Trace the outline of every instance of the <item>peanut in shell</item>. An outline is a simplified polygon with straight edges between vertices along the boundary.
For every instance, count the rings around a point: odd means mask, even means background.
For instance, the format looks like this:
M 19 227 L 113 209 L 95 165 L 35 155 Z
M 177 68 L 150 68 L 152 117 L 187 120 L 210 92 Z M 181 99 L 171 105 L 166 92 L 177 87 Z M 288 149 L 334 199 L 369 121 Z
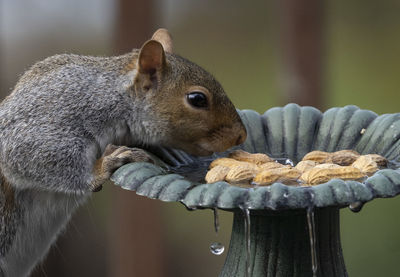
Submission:
M 302 172 L 304 172 L 316 166 L 317 164 L 318 166 L 318 163 L 314 161 L 310 160 L 303 160 L 305 161 L 301 161 L 294 167 L 297 169 Z
M 277 162 L 268 162 L 263 164 L 262 164 L 258 166 L 260 171 L 272 169 L 279 168 L 291 167 L 290 166 L 281 164 Z
M 313 168 L 328 169 L 339 168 L 342 166 L 332 163 L 324 163 L 322 164 L 318 164 Z
M 329 162 L 340 165 L 344 166 L 351 165 L 360 155 L 359 153 L 353 150 L 342 150 L 331 153 L 331 154 L 328 160 Z
M 305 155 L 302 160 L 303 161 L 308 160 L 313 161 L 319 163 L 323 163 L 327 161 L 330 157 L 331 153 L 329 153 L 322 151 L 315 150 L 315 151 L 310 152 Z
M 376 162 L 378 166 L 382 167 L 387 166 L 388 161 L 387 160 L 387 159 L 382 156 L 378 154 L 367 154 L 362 156 L 370 157 L 373 161 L 375 161 Z
M 210 170 L 211 169 L 219 165 L 220 165 L 231 168 L 232 167 L 240 164 L 241 162 L 234 159 L 228 158 L 221 158 L 214 160 L 209 166 Z
M 222 165 L 217 165 L 207 172 L 205 179 L 207 183 L 212 183 L 225 180 L 226 175 L 227 175 L 230 170 L 230 168 Z
M 357 168 L 362 172 L 367 175 L 371 175 L 375 173 L 375 172 L 379 170 L 379 166 L 378 165 L 371 156 L 367 155 L 363 156 L 361 156 L 351 165 L 356 168 Z
M 345 180 L 354 180 L 359 179 L 365 177 L 365 174 L 358 169 L 352 166 L 338 166 L 340 167 L 322 168 L 314 168 L 307 171 L 302 174 L 300 178 L 301 181 L 307 184 L 311 184 L 311 185 L 324 183 L 332 179 L 337 178 Z
M 237 150 L 230 153 L 228 157 L 234 159 L 238 161 L 242 161 L 252 163 L 258 165 L 260 165 L 269 162 L 273 162 L 275 161 L 265 154 L 259 153 L 252 154 L 242 150 Z
M 280 180 L 281 181 L 296 180 L 300 177 L 301 173 L 300 171 L 295 168 L 289 167 L 285 167 L 283 168 L 277 168 L 266 170 L 260 172 L 254 177 L 253 182 L 259 185 L 269 185 L 275 182 Z
M 257 173 L 258 172 L 258 168 L 257 167 L 253 165 L 248 163 L 244 163 L 233 167 L 230 169 L 225 178 L 226 181 L 234 183 L 235 182 L 247 182 L 252 180 Z

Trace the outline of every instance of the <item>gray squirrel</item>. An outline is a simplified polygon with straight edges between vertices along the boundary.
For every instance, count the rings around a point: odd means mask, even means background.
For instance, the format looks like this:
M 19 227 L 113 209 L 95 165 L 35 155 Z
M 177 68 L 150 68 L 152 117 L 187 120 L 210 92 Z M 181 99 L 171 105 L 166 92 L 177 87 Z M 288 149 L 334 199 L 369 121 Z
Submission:
M 166 29 L 159 29 L 142 47 L 124 55 L 113 57 L 94 57 L 65 54 L 52 56 L 33 65 L 20 79 L 12 92 L 0 105 L 0 277 L 27 276 L 44 257 L 78 206 L 84 203 L 92 193 L 101 189 L 102 185 L 118 167 L 130 162 L 151 161 L 149 155 L 139 148 L 128 148 L 140 145 L 154 145 L 180 149 L 194 155 L 205 156 L 228 149 L 243 142 L 246 138 L 246 130 L 234 106 L 213 76 L 197 65 L 173 53 L 171 36 Z

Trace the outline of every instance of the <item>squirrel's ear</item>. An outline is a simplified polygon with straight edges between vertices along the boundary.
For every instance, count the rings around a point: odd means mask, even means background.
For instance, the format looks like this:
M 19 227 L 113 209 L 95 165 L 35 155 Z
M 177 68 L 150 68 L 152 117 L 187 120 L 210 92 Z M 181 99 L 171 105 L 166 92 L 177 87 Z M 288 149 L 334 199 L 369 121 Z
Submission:
M 168 31 L 167 29 L 161 28 L 160 28 L 153 34 L 152 39 L 157 41 L 160 42 L 163 47 L 164 51 L 169 53 L 173 53 L 173 46 L 172 37 Z
M 160 70 L 164 66 L 166 61 L 164 52 L 163 47 L 158 41 L 153 40 L 149 40 L 141 48 L 138 60 L 138 68 L 140 73 L 148 74 L 153 75 L 156 71 Z

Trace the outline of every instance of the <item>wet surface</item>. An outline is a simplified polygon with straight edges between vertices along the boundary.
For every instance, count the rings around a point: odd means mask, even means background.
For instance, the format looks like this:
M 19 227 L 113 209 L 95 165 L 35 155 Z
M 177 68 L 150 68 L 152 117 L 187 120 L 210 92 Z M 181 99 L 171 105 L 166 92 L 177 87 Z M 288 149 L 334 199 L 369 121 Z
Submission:
M 316 241 L 316 230 L 315 225 L 314 208 L 310 206 L 307 210 L 307 222 L 309 234 L 310 243 L 311 255 L 311 259 L 312 267 L 313 277 L 317 276 L 318 267 L 318 263 L 317 258 L 318 257 Z
M 212 254 L 216 255 L 220 255 L 224 252 L 225 248 L 223 244 L 219 242 L 215 242 L 210 245 L 210 250 Z M 218 235 L 220 227 L 219 220 L 219 216 L 217 207 L 213 209 L 214 223 L 214 227 L 216 234 L 217 235 Z
M 248 208 L 240 207 L 243 213 L 244 219 L 244 233 L 245 245 L 246 257 L 245 264 L 246 266 L 245 277 L 249 277 L 252 276 L 251 260 L 251 226 L 250 215 L 250 211 Z
M 168 172 L 170 173 L 174 173 L 179 174 L 183 176 L 192 182 L 205 183 L 205 176 L 208 170 L 208 167 L 212 160 L 208 159 L 209 160 L 203 160 L 199 162 L 195 163 L 185 164 L 168 168 Z

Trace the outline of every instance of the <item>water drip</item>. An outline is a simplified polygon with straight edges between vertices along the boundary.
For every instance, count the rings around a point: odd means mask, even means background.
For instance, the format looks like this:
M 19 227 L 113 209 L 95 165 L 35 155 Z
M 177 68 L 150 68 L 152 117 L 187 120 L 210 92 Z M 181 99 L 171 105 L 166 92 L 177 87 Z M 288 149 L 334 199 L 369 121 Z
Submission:
M 214 216 L 214 226 L 216 234 L 218 234 L 220 226 L 219 225 L 219 219 L 218 208 L 214 208 L 213 210 Z
M 217 255 L 221 255 L 224 251 L 225 248 L 224 247 L 221 243 L 217 242 L 210 244 L 210 250 L 212 254 Z
M 294 166 L 294 162 L 290 159 L 286 159 L 285 161 L 285 165 L 289 165 L 293 167 Z
M 244 217 L 244 224 L 245 238 L 246 258 L 246 272 L 245 277 L 249 277 L 252 276 L 252 270 L 250 262 L 251 262 L 251 247 L 250 238 L 251 232 L 250 225 L 250 210 L 247 208 L 241 207 Z
M 223 244 L 219 242 L 215 242 L 210 245 L 210 250 L 212 254 L 216 255 L 220 255 L 224 252 L 225 248 Z M 220 226 L 219 225 L 219 220 L 218 209 L 216 208 L 213 209 L 214 219 L 214 227 L 216 234 L 217 236 L 219 231 Z
M 197 209 L 197 207 L 195 206 L 185 206 L 188 211 L 196 211 Z
M 357 213 L 361 211 L 364 205 L 364 203 L 359 201 L 352 203 L 349 205 L 349 209 L 353 212 Z
M 312 267 L 313 277 L 317 277 L 318 265 L 317 257 L 316 240 L 315 222 L 314 213 L 314 209 L 315 208 L 311 207 L 307 209 L 307 221 L 309 233 L 310 242 L 311 256 Z
M 225 247 L 222 243 L 218 242 L 213 242 L 215 243 L 211 243 L 210 248 L 211 253 L 212 253 L 217 256 L 222 254 L 223 252 L 224 254 Z

